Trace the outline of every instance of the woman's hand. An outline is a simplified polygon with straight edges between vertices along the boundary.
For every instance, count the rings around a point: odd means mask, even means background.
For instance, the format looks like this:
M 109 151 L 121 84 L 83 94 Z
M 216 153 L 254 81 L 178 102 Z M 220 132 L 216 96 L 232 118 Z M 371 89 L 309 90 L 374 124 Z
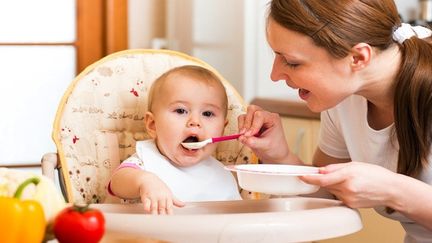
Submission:
M 161 215 L 173 213 L 173 206 L 183 207 L 185 203 L 179 200 L 174 197 L 171 191 L 163 181 L 159 179 L 156 175 L 150 173 L 146 173 L 141 182 L 139 190 L 140 190 L 140 197 L 142 202 L 144 206 L 144 210 L 152 214 L 161 214 Z
M 397 181 L 397 174 L 380 166 L 366 163 L 356 162 L 350 162 L 348 163 L 332 164 L 320 168 L 320 175 L 302 176 L 302 180 L 307 183 L 317 185 L 326 189 L 333 194 L 346 205 L 352 208 L 360 208 L 380 206 L 393 206 L 394 193 L 396 188 L 395 181 Z
M 239 116 L 238 119 L 238 125 L 239 131 L 244 135 L 239 138 L 240 142 L 251 148 L 256 155 L 265 163 L 287 163 L 299 160 L 295 157 L 290 158 L 290 152 L 285 138 L 281 120 L 278 114 L 269 112 L 264 110 L 260 107 L 255 105 L 250 105 L 247 109 L 247 113 Z

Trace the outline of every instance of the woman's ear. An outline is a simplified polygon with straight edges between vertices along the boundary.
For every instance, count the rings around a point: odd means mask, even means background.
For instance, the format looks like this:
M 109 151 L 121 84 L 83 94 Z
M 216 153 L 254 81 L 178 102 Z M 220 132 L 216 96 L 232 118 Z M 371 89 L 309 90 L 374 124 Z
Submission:
M 152 112 L 146 112 L 145 117 L 145 122 L 146 130 L 150 137 L 154 139 L 156 138 L 156 129 L 154 116 Z
M 351 50 L 351 58 L 352 58 L 351 62 L 351 66 L 353 70 L 360 70 L 368 66 L 371 60 L 372 54 L 372 48 L 369 44 L 365 43 L 359 43 L 352 47 Z

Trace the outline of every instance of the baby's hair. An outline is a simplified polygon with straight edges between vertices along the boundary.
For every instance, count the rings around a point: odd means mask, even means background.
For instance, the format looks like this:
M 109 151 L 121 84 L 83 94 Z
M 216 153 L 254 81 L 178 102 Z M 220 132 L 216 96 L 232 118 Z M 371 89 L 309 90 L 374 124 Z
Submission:
M 147 109 L 151 112 L 156 99 L 159 95 L 155 95 L 160 92 L 161 88 L 170 75 L 174 74 L 178 74 L 186 76 L 195 78 L 194 80 L 204 83 L 208 85 L 213 85 L 223 90 L 224 98 L 224 112 L 226 116 L 228 105 L 228 100 L 225 88 L 220 78 L 215 74 L 211 71 L 203 67 L 194 65 L 186 65 L 173 68 L 164 73 L 155 80 L 152 85 L 149 92 L 148 97 L 148 102 Z

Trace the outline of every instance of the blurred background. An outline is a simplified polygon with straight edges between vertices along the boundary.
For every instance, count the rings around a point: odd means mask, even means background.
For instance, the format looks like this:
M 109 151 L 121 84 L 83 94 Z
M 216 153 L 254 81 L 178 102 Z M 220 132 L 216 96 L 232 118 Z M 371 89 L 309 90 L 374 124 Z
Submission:
M 111 53 L 122 50 L 139 48 L 172 49 L 200 58 L 216 68 L 225 78 L 231 82 L 248 103 L 256 97 L 266 97 L 296 100 L 296 92 L 286 88 L 284 83 L 270 84 L 269 76 L 273 56 L 265 40 L 264 26 L 268 0 L 37 0 L 0 0 L 0 65 L 2 72 L 0 84 L 0 166 L 39 169 L 41 156 L 47 152 L 57 151 L 50 136 L 55 113 L 61 98 L 70 83 L 78 73 L 90 64 Z M 420 7 L 418 0 L 396 0 L 402 17 L 407 21 L 419 19 Z
M 55 114 L 61 98 L 71 82 L 85 67 L 111 53 L 127 49 L 148 48 L 177 50 L 204 60 L 218 70 L 238 91 L 248 103 L 253 102 L 281 115 L 285 135 L 292 150 L 306 162 L 311 161 L 318 140 L 319 114 L 313 114 L 298 100 L 296 91 L 288 89 L 284 82 L 272 83 L 269 78 L 273 55 L 265 40 L 265 19 L 268 0 L 36 0 L 0 0 L 0 159 L 0 167 L 16 168 L 41 174 L 40 159 L 46 153 L 56 151 L 51 135 Z M 362 231 L 346 237 L 322 241 L 326 243 L 359 242 L 383 242 L 402 243 L 404 232 L 399 223 L 379 216 L 371 209 L 360 209 L 364 226 Z M 400 14 L 405 22 L 419 23 L 432 22 L 432 0 L 396 0 Z

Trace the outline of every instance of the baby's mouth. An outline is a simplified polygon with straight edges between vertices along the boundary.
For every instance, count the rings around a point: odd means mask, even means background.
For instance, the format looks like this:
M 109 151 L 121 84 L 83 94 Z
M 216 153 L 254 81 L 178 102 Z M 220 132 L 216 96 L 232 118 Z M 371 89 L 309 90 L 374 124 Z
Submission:
M 184 139 L 182 143 L 188 143 L 199 142 L 199 138 L 196 136 L 191 136 L 187 137 L 185 140 Z M 181 143 L 181 146 L 185 149 L 192 151 L 198 150 L 196 149 L 192 149 L 184 147 Z
M 191 136 L 187 137 L 184 141 L 183 139 L 183 143 L 184 143 L 198 142 L 199 141 L 198 137 L 194 136 Z

